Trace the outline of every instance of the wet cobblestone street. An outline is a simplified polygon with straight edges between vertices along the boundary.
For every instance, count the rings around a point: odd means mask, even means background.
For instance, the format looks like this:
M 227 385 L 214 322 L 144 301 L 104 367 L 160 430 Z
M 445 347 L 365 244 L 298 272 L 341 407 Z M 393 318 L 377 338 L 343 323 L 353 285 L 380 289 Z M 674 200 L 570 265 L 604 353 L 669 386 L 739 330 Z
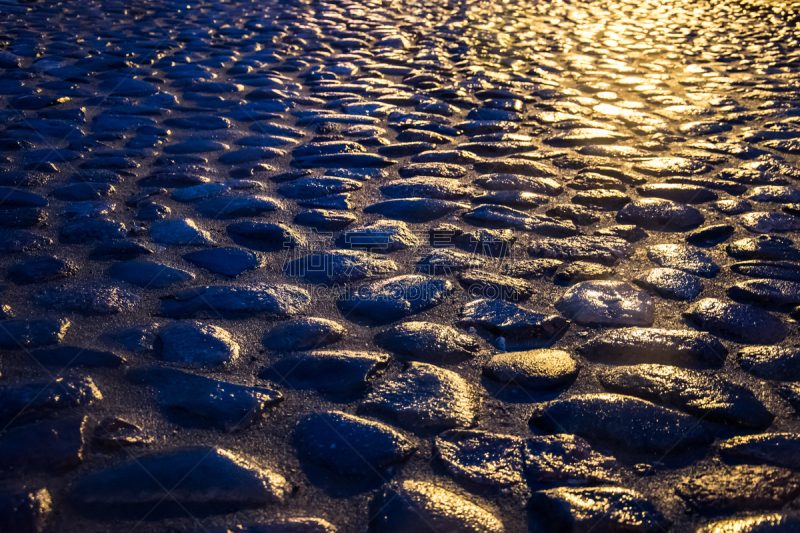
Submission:
M 73 2 L 0 0 L 0 475 L 0 532 L 378 533 L 796 533 L 800 524 L 800 1 L 548 1 L 99 1 Z

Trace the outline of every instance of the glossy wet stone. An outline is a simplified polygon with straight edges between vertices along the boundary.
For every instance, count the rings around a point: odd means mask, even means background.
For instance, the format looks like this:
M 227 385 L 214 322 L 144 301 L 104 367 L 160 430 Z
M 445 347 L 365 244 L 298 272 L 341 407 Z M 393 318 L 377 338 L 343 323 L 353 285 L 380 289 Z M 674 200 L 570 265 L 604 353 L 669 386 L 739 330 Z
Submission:
M 285 322 L 276 326 L 268 331 L 263 338 L 263 346 L 269 350 L 284 351 L 299 351 L 318 348 L 332 344 L 343 338 L 347 335 L 347 329 L 340 324 L 331 320 L 320 318 L 302 318 Z
M 642 398 L 660 404 L 678 409 L 713 422 L 725 423 L 747 427 L 760 428 L 769 426 L 775 418 L 748 388 L 720 379 L 714 379 L 700 372 L 661 365 L 638 365 L 630 367 L 621 367 L 601 372 L 598 377 L 601 384 L 610 391 Z
M 772 509 L 779 508 L 800 494 L 800 475 L 778 467 L 742 465 L 731 467 L 722 467 L 690 477 L 683 478 L 675 488 L 676 493 L 692 507 L 703 512 L 721 512 L 739 510 Z
M 497 487 L 508 487 L 524 482 L 523 474 L 524 462 L 523 458 L 524 442 L 522 438 L 509 435 L 503 435 L 473 430 L 447 430 L 435 439 L 435 451 L 437 457 L 445 467 L 449 475 L 464 482 Z
M 535 436 L 526 439 L 524 448 L 525 472 L 531 485 L 548 485 L 565 482 L 570 485 L 586 485 L 612 483 L 620 483 L 623 466 L 613 457 L 597 452 L 583 439 L 574 435 L 563 434 L 548 436 Z
M 692 300 L 698 297 L 705 287 L 701 280 L 694 276 L 685 272 L 671 268 L 656 268 L 635 279 L 634 282 L 638 285 L 653 292 L 662 298 L 673 300 Z
M 656 245 L 648 248 L 647 254 L 649 259 L 660 266 L 686 272 L 694 275 L 708 278 L 713 277 L 721 270 L 708 255 L 699 250 L 694 250 L 685 246 L 677 245 Z
M 253 284 L 234 286 L 208 286 L 194 288 L 164 297 L 161 302 L 161 310 L 164 315 L 176 318 L 234 316 L 256 315 L 285 318 L 300 314 L 310 304 L 310 295 L 306 290 L 292 285 L 279 285 Z
M 177 520 L 165 522 L 156 508 L 137 528 L 146 530 L 312 532 L 378 530 L 368 503 L 395 482 L 411 479 L 451 491 L 484 507 L 514 533 L 559 530 L 526 501 L 531 491 L 600 483 L 637 489 L 673 522 L 664 530 L 692 533 L 716 520 L 745 520 L 768 509 L 702 513 L 687 506 L 672 490 L 679 479 L 720 463 L 717 446 L 638 457 L 621 450 L 626 467 L 604 463 L 613 427 L 590 445 L 569 433 L 533 437 L 523 423 L 538 404 L 603 391 L 599 376 L 625 365 L 658 364 L 700 370 L 712 385 L 693 388 L 665 377 L 665 396 L 696 394 L 732 382 L 748 388 L 777 416 L 770 429 L 734 427 L 705 419 L 718 438 L 797 432 L 794 330 L 800 313 L 791 283 L 800 283 L 798 169 L 797 8 L 787 0 L 609 4 L 512 2 L 451 7 L 421 2 L 209 2 L 188 6 L 170 0 L 121 6 L 93 0 L 78 6 L 13 0 L 0 5 L 0 187 L 0 251 L 4 252 L 0 334 L 2 389 L 91 376 L 105 399 L 14 421 L 17 427 L 89 414 L 85 463 L 65 475 L 40 473 L 7 480 L 4 490 L 49 491 L 54 531 L 131 529 L 125 518 L 79 515 L 68 500 L 74 482 L 130 458 L 196 442 L 251 454 L 289 477 L 292 494 L 285 505 L 263 503 L 248 511 L 221 504 L 222 516 L 194 521 L 168 497 Z M 457 475 L 434 457 L 437 429 L 413 430 L 418 453 L 365 481 L 309 461 L 292 438 L 293 424 L 314 412 L 355 413 L 373 387 L 396 378 L 409 361 L 433 364 L 456 374 L 486 401 L 475 427 L 485 434 L 523 439 L 522 451 L 504 455 L 502 444 L 471 447 L 461 439 L 459 462 L 485 466 L 471 480 Z M 161 405 L 158 392 L 181 386 L 141 386 L 125 378 L 132 369 L 181 369 L 182 362 L 165 361 L 159 334 L 189 319 L 227 331 L 241 353 L 227 365 L 190 368 L 193 375 L 227 387 L 280 390 L 286 399 L 233 436 L 220 424 Z M 654 301 L 651 327 L 570 324 L 552 305 L 575 284 L 605 280 L 628 283 Z M 369 376 L 354 362 L 353 390 L 323 393 L 328 376 L 308 362 L 308 382 L 264 381 L 259 371 L 319 350 L 396 356 Z M 495 381 L 481 372 L 494 359 L 514 358 L 534 349 L 562 349 L 584 365 L 580 375 L 548 390 Z M 746 316 L 725 323 L 732 333 L 687 319 L 702 296 L 741 306 Z M 94 295 L 75 297 L 78 287 L 118 287 L 140 298 L 135 306 L 116 314 L 92 309 Z M 493 484 L 484 453 L 520 458 L 520 482 Z M 564 529 L 627 532 L 642 526 L 588 520 Z M 785 339 L 751 318 L 748 310 L 763 311 L 785 323 Z M 759 346 L 790 353 L 726 357 Z M 392 522 L 395 529 L 432 530 L 409 519 Z M 98 422 L 120 438 L 113 444 L 97 437 Z M 390 416 L 358 413 L 372 422 L 397 424 Z M 63 295 L 69 303 L 38 302 L 39 295 Z M 395 287 L 393 278 L 415 275 L 424 278 Z M 143 507 L 128 517 L 137 522 L 151 509 Z M 772 464 L 756 456 L 741 464 Z M 224 478 L 205 486 L 224 491 Z
M 338 246 L 347 249 L 364 250 L 375 252 L 390 252 L 415 247 L 420 245 L 419 237 L 404 222 L 380 220 L 374 223 L 359 227 L 351 228 L 339 236 L 336 241 Z
M 493 380 L 505 384 L 516 385 L 535 390 L 545 390 L 555 388 L 572 382 L 577 376 L 581 365 L 571 357 L 569 353 L 560 350 L 544 349 L 499 354 L 492 357 L 483 369 L 484 375 Z
M 425 532 L 445 530 L 455 533 L 501 533 L 505 531 L 502 522 L 488 510 L 454 493 L 430 483 L 419 481 L 407 480 L 391 484 L 377 495 L 371 506 L 373 513 L 370 528 L 376 533 L 400 533 Z
M 800 469 L 800 453 L 797 446 L 800 439 L 800 435 L 793 433 L 769 433 L 765 434 L 734 437 L 724 441 L 719 444 L 720 455 L 727 461 L 733 463 L 765 463 L 776 466 L 796 470 Z
M 562 531 L 596 531 L 601 532 L 628 531 L 638 533 L 654 533 L 662 530 L 669 525 L 668 520 L 659 512 L 654 504 L 639 493 L 629 489 L 613 487 L 599 488 L 556 488 L 534 493 L 529 504 L 531 508 L 540 511 L 546 522 Z
M 129 381 L 147 386 L 155 390 L 159 405 L 173 422 L 190 427 L 210 427 L 228 432 L 243 429 L 255 423 L 265 411 L 283 400 L 282 395 L 277 391 L 262 387 L 250 387 L 213 379 L 175 369 L 154 367 L 145 369 L 138 369 L 128 374 Z
M 564 284 L 566 285 L 591 280 L 607 279 L 613 277 L 614 273 L 613 269 L 600 264 L 583 261 L 576 261 L 576 262 L 562 264 L 558 269 L 553 277 L 554 283 Z
M 738 362 L 742 369 L 749 373 L 762 379 L 794 381 L 800 378 L 800 374 L 797 363 L 800 358 L 800 350 L 792 346 L 745 346 L 737 354 Z
M 360 412 L 373 413 L 389 419 L 403 427 L 414 430 L 431 429 L 443 429 L 472 426 L 477 422 L 480 410 L 480 399 L 470 384 L 456 373 L 425 363 L 411 362 L 394 378 L 375 385 L 360 406 Z
M 610 331 L 600 334 L 578 348 L 578 353 L 584 357 L 593 361 L 609 364 L 640 364 L 644 363 L 672 365 L 690 368 L 703 368 L 722 367 L 728 354 L 727 348 L 711 335 L 690 330 L 670 330 L 654 328 L 630 328 Z
M 743 214 L 738 216 L 738 222 L 746 229 L 754 233 L 767 234 L 765 233 L 795 231 L 800 229 L 800 219 L 794 216 L 780 213 L 754 212 Z
M 568 327 L 568 322 L 559 315 L 542 313 L 502 300 L 480 299 L 467 303 L 461 310 L 457 324 L 465 328 L 474 327 L 483 329 L 489 332 L 502 337 L 511 343 L 519 345 L 545 343 L 563 333 Z
M 374 421 L 335 411 L 307 415 L 298 422 L 294 435 L 300 453 L 311 461 L 344 476 L 371 476 L 381 473 L 389 467 L 402 461 L 415 452 L 416 447 L 409 439 L 389 426 Z
M 674 449 L 688 449 L 709 445 L 713 440 L 713 435 L 692 416 L 668 409 L 644 400 L 615 394 L 584 394 L 561 400 L 555 400 L 537 405 L 529 421 L 531 425 L 549 433 L 571 433 L 583 437 L 591 443 L 608 445 L 616 449 L 639 453 L 659 454 Z M 604 413 L 599 418 L 596 413 Z
M 767 312 L 748 305 L 730 303 L 712 298 L 706 298 L 697 302 L 681 315 L 691 325 L 703 331 L 707 331 L 715 335 L 729 338 L 739 342 L 757 344 L 771 344 L 782 340 L 786 335 L 786 326 L 779 318 Z
M 69 286 L 58 290 L 49 288 L 37 290 L 33 296 L 33 301 L 40 306 L 62 311 L 78 313 L 85 315 L 100 315 L 120 313 L 133 311 L 140 302 L 141 297 L 137 294 L 120 286 L 96 283 L 86 283 Z
M 325 393 L 348 393 L 365 389 L 368 385 L 370 379 L 383 370 L 391 359 L 388 354 L 375 352 L 335 351 L 310 351 L 282 358 L 259 374 L 264 379 L 269 379 L 280 385 L 288 384 L 292 388 L 304 390 L 314 390 Z
M 443 303 L 454 289 L 452 282 L 423 275 L 409 274 L 366 283 L 343 292 L 337 300 L 338 308 L 347 313 L 354 313 L 362 317 L 375 322 L 389 321 L 412 315 Z
M 783 237 L 765 235 L 761 236 L 741 239 L 733 242 L 727 245 L 726 250 L 729 255 L 737 259 L 755 260 L 756 259 L 771 260 L 776 261 L 781 260 L 800 261 L 800 251 L 793 246 L 794 242 L 790 239 Z
M 95 516 L 100 515 L 132 516 L 147 512 L 158 506 L 157 516 L 174 516 L 188 509 L 195 514 L 206 515 L 228 512 L 232 509 L 247 509 L 283 501 L 290 490 L 288 482 L 279 474 L 251 458 L 216 447 L 196 447 L 181 449 L 168 449 L 148 454 L 81 477 L 70 490 L 70 500 L 82 513 Z M 171 491 L 174 499 L 171 503 L 163 500 L 163 486 L 176 487 Z M 221 479 L 224 483 L 220 489 Z
M 551 217 L 538 215 L 532 215 L 505 206 L 485 205 L 471 210 L 462 215 L 465 219 L 475 224 L 492 227 L 511 228 L 533 232 L 543 236 L 564 237 L 574 236 L 578 233 L 574 223 L 567 221 L 561 221 Z
M 790 514 L 786 515 L 778 513 L 774 514 L 758 515 L 750 517 L 727 519 L 716 521 L 708 525 L 698 529 L 696 533 L 727 533 L 731 532 L 752 533 L 785 533 L 790 532 L 797 528 L 800 524 L 800 517 Z
M 431 198 L 408 198 L 383 201 L 371 205 L 364 208 L 364 213 L 379 214 L 390 219 L 417 223 L 430 221 L 455 212 L 470 208 L 467 204 L 458 203 L 453 201 Z
M 480 351 L 480 345 L 476 338 L 459 331 L 454 328 L 427 322 L 406 322 L 389 328 L 376 335 L 376 342 L 385 349 L 403 358 L 437 364 L 444 364 L 456 362 L 476 356 Z
M 555 304 L 556 309 L 569 319 L 583 325 L 634 326 L 648 326 L 653 323 L 654 305 L 652 300 L 646 292 L 637 289 L 625 282 L 613 281 L 585 281 L 577 284 L 570 288 Z
M 540 239 L 532 242 L 527 254 L 536 257 L 571 261 L 582 260 L 599 262 L 607 265 L 611 265 L 633 253 L 633 247 L 627 242 L 621 239 L 613 237 L 599 237 L 581 236 L 570 239 Z

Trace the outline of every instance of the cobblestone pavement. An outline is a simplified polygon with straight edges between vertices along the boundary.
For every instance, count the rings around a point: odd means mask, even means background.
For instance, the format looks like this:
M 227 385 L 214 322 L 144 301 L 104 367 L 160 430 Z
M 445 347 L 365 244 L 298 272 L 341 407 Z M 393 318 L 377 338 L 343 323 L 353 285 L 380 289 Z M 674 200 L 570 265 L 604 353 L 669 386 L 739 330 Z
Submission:
M 722 0 L 496 2 L 342 1 L 0 1 L 0 322 L 0 532 L 497 533 L 783 533 L 800 531 L 800 242 L 800 3 Z

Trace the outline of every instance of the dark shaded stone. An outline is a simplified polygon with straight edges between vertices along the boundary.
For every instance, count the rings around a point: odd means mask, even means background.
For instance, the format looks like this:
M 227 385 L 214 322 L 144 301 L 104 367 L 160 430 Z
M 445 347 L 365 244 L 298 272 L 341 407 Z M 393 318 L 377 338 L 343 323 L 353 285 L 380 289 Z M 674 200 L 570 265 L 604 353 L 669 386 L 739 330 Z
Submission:
M 786 327 L 780 319 L 765 311 L 747 305 L 728 303 L 714 298 L 706 298 L 697 302 L 682 314 L 683 318 L 691 324 L 701 330 L 707 331 L 713 334 L 730 338 L 739 342 L 757 344 L 773 344 L 783 339 L 787 333 Z
M 159 405 L 170 417 L 172 421 L 190 427 L 209 427 L 227 432 L 237 431 L 249 427 L 262 417 L 264 412 L 284 399 L 278 391 L 261 387 L 249 387 L 196 375 L 176 369 L 154 367 L 132 371 L 128 376 L 131 381 L 151 387 L 155 390 Z
M 800 380 L 800 349 L 788 346 L 747 346 L 741 348 L 737 355 L 738 361 L 743 370 L 762 379 L 796 381 Z
M 724 441 L 719 444 L 720 455 L 728 462 L 758 464 L 764 463 L 794 470 L 800 470 L 800 436 L 796 433 L 765 433 L 767 434 L 755 435 L 737 436 Z
M 244 221 L 227 225 L 227 232 L 234 240 L 241 239 L 241 244 L 253 248 L 268 250 L 292 249 L 305 243 L 305 237 L 303 233 L 289 226 L 282 224 L 274 224 Z
M 188 321 L 174 324 L 162 330 L 158 334 L 157 350 L 160 354 L 161 358 L 167 361 L 191 367 L 220 367 L 230 364 L 238 358 L 239 352 L 239 345 L 227 331 L 217 326 L 202 323 L 195 321 Z
M 731 298 L 753 302 L 768 306 L 772 309 L 789 306 L 794 306 L 800 304 L 800 283 L 791 281 L 772 279 L 763 279 L 761 280 L 753 280 L 738 283 L 728 288 L 728 294 Z
M 313 462 L 344 476 L 373 476 L 404 460 L 416 451 L 416 446 L 408 439 L 387 425 L 337 411 L 310 414 L 300 420 L 295 430 L 295 439 L 299 452 Z
M 63 346 L 56 348 L 35 350 L 30 354 L 38 363 L 48 366 L 55 366 L 61 369 L 77 367 L 96 368 L 116 368 L 127 362 L 124 358 L 110 351 L 102 351 L 72 346 Z
M 62 259 L 52 256 L 42 256 L 28 259 L 16 265 L 9 269 L 7 277 L 11 281 L 18 284 L 25 284 L 42 283 L 66 278 L 75 274 L 79 268 L 74 262 L 66 259 Z
M 88 407 L 96 401 L 102 400 L 103 396 L 89 377 L 81 378 L 66 378 L 60 377 L 51 380 L 30 382 L 0 389 L 0 424 L 6 427 L 48 417 L 58 412 L 81 407 Z
M 640 364 L 644 363 L 663 364 L 694 368 L 703 368 L 720 367 L 724 364 L 728 351 L 719 341 L 710 335 L 689 330 L 672 330 L 649 328 L 631 328 L 604 332 L 577 348 L 580 355 L 590 360 L 607 364 Z
M 617 221 L 624 224 L 634 224 L 648 230 L 661 231 L 682 231 L 704 223 L 705 217 L 698 210 L 692 207 L 676 203 L 669 200 L 655 199 L 644 199 L 631 202 L 619 211 L 616 216 Z
M 73 469 L 83 462 L 85 458 L 84 449 L 85 445 L 84 432 L 87 418 L 68 418 L 31 424 L 10 430 L 0 438 L 0 471 L 8 475 L 28 474 L 32 472 L 44 472 L 53 474 L 62 473 Z
M 269 503 L 282 502 L 291 489 L 286 480 L 278 474 L 264 467 L 256 460 L 215 447 L 196 447 L 181 449 L 172 449 L 151 453 L 82 477 L 72 486 L 70 497 L 73 504 L 84 514 L 101 517 L 139 516 L 152 511 L 156 517 L 183 516 L 186 511 L 201 516 L 228 512 L 232 509 L 260 508 Z M 170 487 L 171 499 L 164 499 L 164 487 Z
M 568 221 L 562 221 L 546 216 L 528 214 L 522 211 L 503 206 L 493 205 L 483 205 L 464 213 L 463 217 L 473 223 L 493 227 L 512 228 L 536 233 L 544 236 L 561 237 L 569 237 L 577 235 L 578 231 L 574 224 Z
M 618 367 L 600 372 L 598 377 L 601 384 L 610 391 L 642 398 L 663 405 L 676 408 L 709 421 L 753 428 L 764 428 L 771 424 L 774 417 L 755 396 L 749 389 L 723 379 L 713 379 L 700 372 L 675 368 L 670 366 L 645 364 L 627 367 Z
M 8 319 L 0 321 L 0 348 L 13 350 L 53 345 L 61 342 L 72 323 L 64 317 L 59 319 Z
M 197 206 L 197 210 L 203 217 L 213 219 L 229 219 L 260 216 L 265 213 L 282 209 L 282 205 L 278 200 L 263 196 L 222 196 L 224 197 L 213 198 L 204 202 Z
M 151 249 L 139 243 L 125 240 L 120 240 L 100 244 L 89 253 L 90 258 L 96 260 L 114 260 L 125 261 L 135 259 L 144 255 L 149 255 L 154 253 Z
M 139 426 L 120 418 L 112 417 L 106 417 L 99 422 L 95 427 L 92 435 L 94 443 L 102 447 L 109 449 L 117 449 L 123 446 L 143 446 L 153 444 L 155 441 L 154 437 L 145 433 Z
M 375 203 L 364 208 L 363 212 L 369 214 L 373 213 L 382 215 L 387 218 L 412 222 L 426 222 L 463 209 L 469 209 L 469 205 L 446 200 L 430 198 L 408 198 L 391 200 Z
M 280 351 L 299 351 L 319 348 L 336 342 L 347 335 L 347 329 L 336 322 L 321 318 L 306 318 L 291 320 L 278 325 L 268 331 L 263 340 L 264 347 L 271 350 Z
M 613 394 L 583 394 L 560 400 L 555 400 L 537 405 L 529 421 L 530 425 L 550 433 L 569 433 L 578 435 L 592 442 L 631 452 L 660 454 L 675 449 L 687 449 L 705 446 L 714 441 L 714 436 L 693 417 L 640 399 Z
M 289 276 L 303 278 L 306 282 L 318 284 L 336 284 L 356 281 L 371 277 L 394 273 L 398 268 L 395 262 L 385 257 L 361 251 L 335 251 L 311 254 L 295 260 L 284 265 L 283 270 Z
M 365 389 L 369 383 L 369 379 L 384 370 L 391 359 L 389 355 L 376 352 L 332 351 L 312 351 L 282 358 L 259 374 L 262 379 L 269 379 L 279 384 L 287 383 L 293 388 L 305 390 L 311 389 L 326 393 L 350 393 Z
M 48 490 L 44 488 L 34 490 L 23 487 L 10 489 L 0 493 L 0 528 L 4 531 L 19 533 L 41 533 L 50 521 L 53 509 L 51 496 Z
M 163 264 L 142 260 L 132 260 L 113 264 L 108 270 L 108 274 L 111 278 L 143 288 L 164 288 L 176 284 L 192 280 L 195 278 L 194 274 L 180 269 L 173 268 Z
M 230 277 L 235 277 L 249 270 L 257 268 L 261 265 L 261 260 L 258 255 L 250 251 L 244 249 L 233 247 L 225 247 L 223 248 L 214 248 L 192 252 L 184 255 L 183 258 L 187 261 L 199 267 L 210 271 L 214 273 Z

